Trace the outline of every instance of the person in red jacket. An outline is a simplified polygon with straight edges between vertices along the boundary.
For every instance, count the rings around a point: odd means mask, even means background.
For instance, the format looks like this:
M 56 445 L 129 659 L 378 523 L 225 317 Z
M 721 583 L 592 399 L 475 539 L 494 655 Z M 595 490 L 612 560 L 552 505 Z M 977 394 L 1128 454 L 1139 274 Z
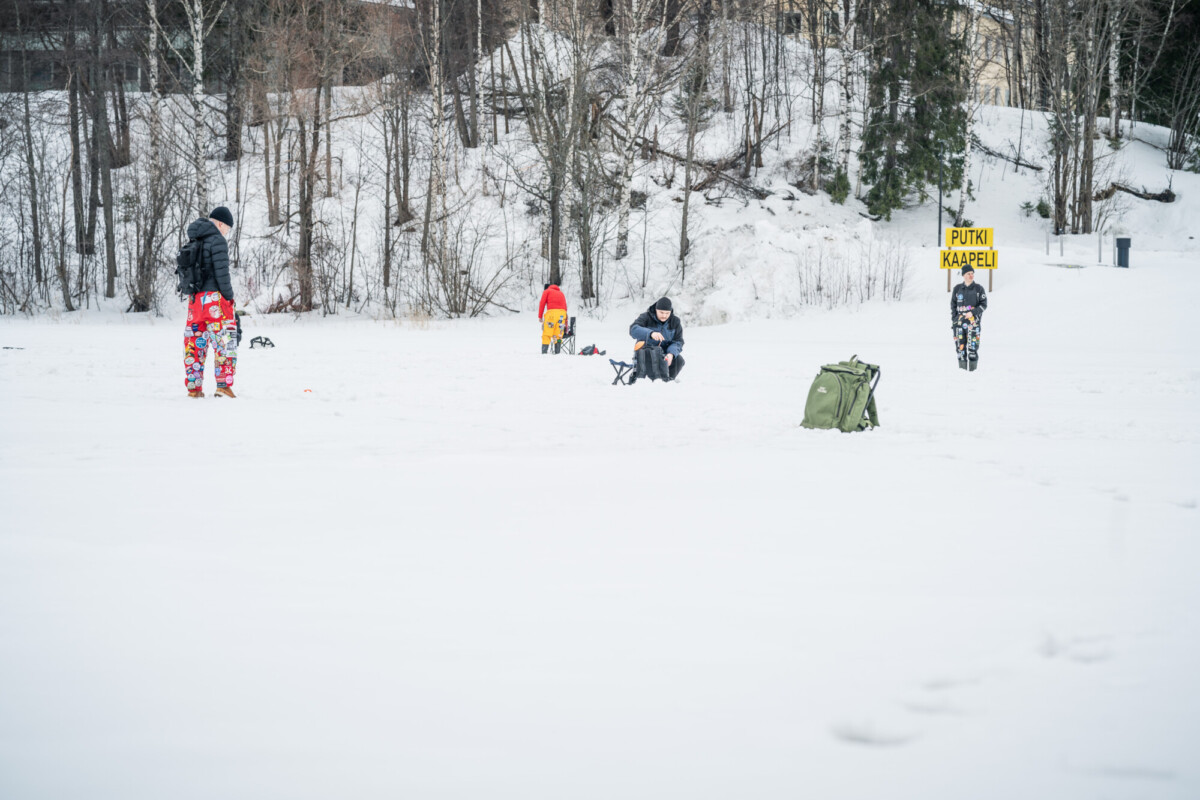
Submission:
M 559 352 L 566 325 L 567 305 L 565 298 L 558 285 L 552 284 L 545 284 L 543 293 L 540 300 L 538 309 L 539 319 L 542 323 L 542 344 L 541 351 L 544 355 L 549 352 L 549 347 L 553 341 L 555 354 Z

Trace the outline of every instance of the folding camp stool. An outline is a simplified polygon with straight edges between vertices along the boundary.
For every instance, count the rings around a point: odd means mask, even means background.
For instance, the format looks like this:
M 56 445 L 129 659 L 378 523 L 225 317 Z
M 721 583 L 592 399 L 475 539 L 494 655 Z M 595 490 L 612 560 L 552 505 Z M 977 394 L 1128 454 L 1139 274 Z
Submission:
M 613 366 L 616 376 L 611 384 L 616 386 L 619 382 L 622 385 L 628 385 L 633 381 L 629 377 L 631 372 L 635 369 L 635 365 L 623 361 L 619 361 L 610 358 L 608 362 Z

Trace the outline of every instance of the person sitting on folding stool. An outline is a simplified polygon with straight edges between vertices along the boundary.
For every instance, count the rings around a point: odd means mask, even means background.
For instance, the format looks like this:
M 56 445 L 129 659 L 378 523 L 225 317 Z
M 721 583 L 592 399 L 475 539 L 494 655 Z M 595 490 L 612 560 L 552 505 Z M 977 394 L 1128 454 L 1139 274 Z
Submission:
M 541 351 L 544 355 L 549 352 L 550 345 L 554 343 L 554 352 L 559 353 L 566 326 L 567 304 L 564 295 L 557 284 L 544 284 L 544 291 L 540 299 L 538 312 L 539 319 L 542 323 L 542 342 Z
M 682 350 L 684 343 L 682 323 L 674 313 L 670 298 L 662 297 L 634 321 L 629 330 L 631 337 L 636 340 L 635 351 L 645 347 L 659 347 L 665 354 L 664 360 L 668 369 L 667 380 L 675 380 L 684 365 Z

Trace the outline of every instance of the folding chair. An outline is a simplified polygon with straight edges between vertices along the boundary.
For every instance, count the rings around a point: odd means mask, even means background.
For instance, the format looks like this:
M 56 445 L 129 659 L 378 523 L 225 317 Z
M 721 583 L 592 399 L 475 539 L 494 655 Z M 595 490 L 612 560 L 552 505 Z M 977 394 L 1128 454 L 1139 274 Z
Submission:
M 619 382 L 622 385 L 628 385 L 631 381 L 626 379 L 634 369 L 635 365 L 613 359 L 609 359 L 609 363 L 613 366 L 616 376 L 611 384 L 616 386 Z
M 561 340 L 561 351 L 566 352 L 573 355 L 576 354 L 576 317 L 570 317 L 566 331 L 563 334 Z

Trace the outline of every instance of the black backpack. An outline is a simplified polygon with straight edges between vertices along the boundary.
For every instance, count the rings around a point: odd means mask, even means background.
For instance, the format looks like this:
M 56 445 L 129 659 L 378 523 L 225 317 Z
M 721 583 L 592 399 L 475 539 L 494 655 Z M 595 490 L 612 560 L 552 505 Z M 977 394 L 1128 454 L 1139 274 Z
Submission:
M 649 346 L 638 349 L 635 353 L 635 364 L 634 377 L 640 379 L 644 379 L 669 381 L 669 368 L 665 360 L 665 354 L 661 347 L 655 346 Z
M 177 291 L 184 295 L 191 295 L 202 291 L 205 280 L 203 265 L 202 251 L 203 243 L 198 239 L 191 239 L 180 248 L 176 256 Z

